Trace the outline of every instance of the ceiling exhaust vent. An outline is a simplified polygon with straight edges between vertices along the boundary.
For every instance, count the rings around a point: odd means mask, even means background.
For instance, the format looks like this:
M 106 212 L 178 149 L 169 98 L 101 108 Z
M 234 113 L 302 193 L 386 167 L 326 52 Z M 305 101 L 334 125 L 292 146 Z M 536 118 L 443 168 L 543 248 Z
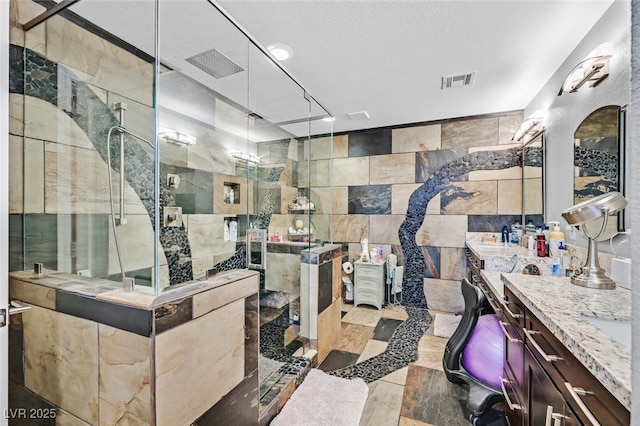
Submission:
M 212 49 L 185 59 L 188 62 L 217 79 L 225 77 L 245 70 L 216 49 Z
M 356 112 L 348 113 L 348 115 L 352 120 L 356 120 L 369 119 L 370 117 L 369 113 L 366 111 L 358 111 L 360 112 Z
M 466 86 L 471 85 L 475 79 L 476 72 L 471 72 L 473 73 L 462 74 L 450 76 L 442 77 L 441 86 L 441 90 L 452 88 Z

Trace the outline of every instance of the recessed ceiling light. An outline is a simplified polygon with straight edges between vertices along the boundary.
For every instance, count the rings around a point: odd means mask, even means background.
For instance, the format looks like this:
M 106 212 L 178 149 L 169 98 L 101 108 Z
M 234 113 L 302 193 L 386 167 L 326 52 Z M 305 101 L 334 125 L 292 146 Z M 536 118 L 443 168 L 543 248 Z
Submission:
M 266 47 L 276 59 L 280 61 L 284 61 L 293 56 L 293 51 L 290 47 L 283 44 L 276 43 L 278 44 L 272 44 Z
M 321 120 L 328 122 L 333 122 L 335 121 L 335 117 L 326 117 Z

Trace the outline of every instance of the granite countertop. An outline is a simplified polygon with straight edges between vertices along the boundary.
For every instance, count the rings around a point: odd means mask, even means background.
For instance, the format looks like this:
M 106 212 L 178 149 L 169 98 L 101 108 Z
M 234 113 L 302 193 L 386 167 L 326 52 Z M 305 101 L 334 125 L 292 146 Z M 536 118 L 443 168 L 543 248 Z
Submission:
M 9 275 L 10 281 L 17 280 L 55 289 L 67 291 L 96 299 L 137 308 L 152 309 L 170 302 L 178 301 L 195 294 L 235 282 L 257 274 L 256 271 L 241 269 L 237 269 L 219 273 L 208 280 L 193 281 L 165 288 L 163 292 L 154 295 L 151 288 L 136 287 L 136 291 L 125 291 L 113 282 L 105 279 L 93 278 L 45 269 L 42 274 L 34 274 L 32 270 L 11 272 Z
M 527 265 L 535 265 L 543 276 L 551 273 L 553 259 L 548 257 L 538 257 L 535 252 L 520 246 L 506 245 L 503 243 L 484 243 L 477 239 L 467 239 L 466 244 L 470 251 L 476 256 L 484 261 L 484 269 L 490 271 L 508 272 L 510 259 L 515 255 L 517 256 L 517 263 L 513 272 L 521 272 Z
M 613 290 L 590 289 L 572 284 L 568 277 L 534 276 L 515 273 L 482 272 L 487 284 L 499 294 L 503 293 L 501 284 L 506 285 L 524 304 L 583 365 L 629 410 L 631 406 L 631 350 L 588 321 L 588 317 L 602 318 L 623 321 L 629 321 L 631 317 L 631 291 L 620 287 Z

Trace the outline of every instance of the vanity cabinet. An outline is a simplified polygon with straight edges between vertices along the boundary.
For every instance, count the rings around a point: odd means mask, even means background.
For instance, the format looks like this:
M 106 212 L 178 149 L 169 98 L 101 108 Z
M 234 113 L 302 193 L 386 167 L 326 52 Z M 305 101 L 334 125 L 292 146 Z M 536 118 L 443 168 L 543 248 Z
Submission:
M 565 425 L 600 425 L 613 426 L 630 424 L 630 413 L 571 353 L 524 305 L 509 289 L 504 287 L 505 301 L 502 324 L 505 332 L 505 351 L 503 389 L 507 402 L 505 409 L 510 426 Z
M 355 281 L 354 294 L 354 306 L 361 304 L 367 304 L 372 305 L 381 310 L 384 301 L 385 269 L 386 263 L 372 263 L 357 261 L 355 263 L 355 273 L 354 277 Z
M 504 356 L 504 375 L 501 381 L 507 407 L 506 413 L 510 425 L 525 425 L 524 414 L 526 409 L 524 404 L 526 400 L 524 372 L 525 372 L 525 352 L 524 339 L 525 309 L 521 302 L 505 287 L 502 303 L 500 324 L 505 337 L 503 350 Z

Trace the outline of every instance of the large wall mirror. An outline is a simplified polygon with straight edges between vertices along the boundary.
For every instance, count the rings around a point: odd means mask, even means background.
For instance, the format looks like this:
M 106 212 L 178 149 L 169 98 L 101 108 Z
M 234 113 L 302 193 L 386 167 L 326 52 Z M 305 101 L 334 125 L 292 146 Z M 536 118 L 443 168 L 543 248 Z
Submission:
M 624 196 L 624 173 L 625 131 L 625 108 L 615 105 L 610 105 L 595 110 L 584 119 L 574 133 L 574 204 L 584 201 L 599 195 L 613 191 L 620 191 Z M 612 216 L 609 220 L 607 228 L 601 239 L 611 238 L 616 232 L 625 230 L 623 211 L 616 216 Z
M 523 223 L 526 231 L 533 231 L 544 224 L 544 186 L 545 182 L 544 175 L 544 131 L 523 146 L 523 172 L 522 189 L 523 211 Z

